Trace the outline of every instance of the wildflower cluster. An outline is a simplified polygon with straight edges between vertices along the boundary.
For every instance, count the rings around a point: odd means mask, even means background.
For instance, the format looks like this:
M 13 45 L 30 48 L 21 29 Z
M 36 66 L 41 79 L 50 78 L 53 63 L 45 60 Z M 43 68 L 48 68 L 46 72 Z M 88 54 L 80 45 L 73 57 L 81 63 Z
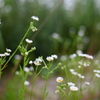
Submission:
M 87 86 L 91 85 L 92 81 L 91 78 L 87 82 L 88 77 L 86 77 L 86 71 L 85 69 L 89 68 L 90 64 L 91 66 L 91 61 L 95 58 L 91 55 L 87 54 L 82 54 L 84 53 L 80 50 L 77 50 L 76 53 L 74 53 L 68 56 L 69 55 L 62 55 L 60 58 L 61 61 L 63 61 L 64 65 L 60 64 L 62 63 L 58 63 L 58 65 L 52 65 L 54 60 L 58 59 L 58 56 L 55 54 L 48 56 L 44 59 L 42 56 L 37 58 L 34 60 L 33 60 L 29 58 L 29 54 L 33 52 L 36 48 L 37 47 L 33 47 L 29 49 L 28 46 L 30 44 L 34 41 L 27 38 L 26 37 L 29 31 L 29 30 L 36 31 L 37 29 L 38 28 L 34 27 L 33 22 L 34 21 L 39 21 L 39 18 L 35 16 L 32 16 L 33 21 L 31 22 L 29 28 L 26 33 L 23 39 L 22 40 L 19 44 L 17 48 L 10 58 L 6 64 L 10 61 L 13 56 L 14 55 L 15 55 L 14 60 L 15 58 L 19 62 L 22 56 L 23 58 L 21 65 L 19 65 L 19 70 L 15 71 L 16 76 L 19 77 L 17 76 L 21 77 L 21 85 L 18 93 L 18 99 L 20 100 L 24 100 L 27 87 L 30 85 L 31 88 L 30 93 L 30 100 L 32 100 L 33 95 L 34 95 L 33 91 L 34 89 L 34 85 L 36 80 L 39 75 L 45 80 L 45 83 L 43 89 L 43 100 L 47 100 L 46 99 L 48 95 L 47 87 L 50 76 L 53 72 L 59 68 L 61 69 L 59 73 L 58 71 L 58 75 L 61 72 L 63 77 L 60 76 L 55 79 L 58 84 L 57 85 L 57 89 L 55 92 L 55 93 L 59 93 L 60 99 L 65 100 L 73 100 L 75 97 L 75 100 L 80 100 L 82 93 L 86 88 L 87 90 Z M 12 52 L 11 49 L 6 48 L 6 52 L 1 54 L 0 55 L 0 77 L 2 73 L 2 67 L 6 61 L 6 57 L 11 55 L 9 54 Z M 98 69 L 91 70 L 93 71 L 95 77 L 97 77 L 96 79 L 100 78 L 100 72 L 99 68 L 100 68 L 99 66 Z M 78 36 L 83 38 L 85 29 L 84 29 L 81 27 L 78 32 Z M 58 33 L 53 33 L 52 36 L 54 39 L 59 40 L 61 41 L 62 39 Z M 32 82 L 28 81 L 28 76 L 32 75 Z M 21 55 L 19 54 L 16 55 L 15 54 L 18 49 L 20 51 Z M 97 61 L 96 63 L 98 63 Z M 62 69 L 62 73 L 61 71 Z M 4 67 L 5 69 L 5 66 Z

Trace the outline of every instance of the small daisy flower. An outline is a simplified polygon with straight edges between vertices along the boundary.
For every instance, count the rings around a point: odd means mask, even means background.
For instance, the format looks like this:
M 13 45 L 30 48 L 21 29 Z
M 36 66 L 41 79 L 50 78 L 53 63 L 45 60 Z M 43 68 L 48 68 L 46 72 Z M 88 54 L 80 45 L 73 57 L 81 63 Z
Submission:
M 70 72 L 74 72 L 74 69 L 70 69 Z
M 86 77 L 81 75 L 82 74 L 77 74 L 79 77 L 80 78 L 84 79 Z
M 24 70 L 25 72 L 29 72 L 30 70 L 28 67 L 24 67 Z
M 35 16 L 30 17 L 34 20 L 39 21 L 39 18 L 36 16 Z
M 97 73 L 94 75 L 98 78 L 100 78 L 100 74 Z
M 4 57 L 6 55 L 4 54 L 0 54 L 0 57 Z
M 89 59 L 93 59 L 93 56 L 92 55 L 84 54 L 79 54 L 80 57 L 85 57 Z
M 58 39 L 59 40 L 61 38 L 59 34 L 57 33 L 53 33 L 52 36 L 54 39 Z
M 74 59 L 77 55 L 76 54 L 72 54 L 69 56 L 70 59 Z
M 74 86 L 75 84 L 71 82 L 66 83 L 69 85 L 67 86 Z
M 63 61 L 67 60 L 67 57 L 64 55 L 63 54 L 60 58 L 62 62 Z
M 11 54 L 6 52 L 5 53 L 4 52 L 5 56 L 9 56 Z
M 41 62 L 42 62 L 42 59 L 38 58 L 36 58 L 36 61 Z
M 54 58 L 49 56 L 49 57 L 46 58 L 47 61 L 53 61 L 54 59 Z
M 35 69 L 32 67 L 29 68 L 31 72 L 32 71 Z
M 16 71 L 15 74 L 18 75 L 19 75 L 19 71 Z
M 37 66 L 42 64 L 38 61 L 34 61 L 33 63 Z
M 70 90 L 73 91 L 78 91 L 78 87 L 74 86 L 70 86 Z
M 79 73 L 75 72 L 70 72 L 74 75 L 77 75 Z
M 32 64 L 33 62 L 34 61 L 29 61 L 29 64 Z
M 32 43 L 34 41 L 27 39 L 26 40 L 27 43 Z
M 6 48 L 7 53 L 8 52 L 11 52 L 11 49 Z
M 89 82 L 85 82 L 85 85 L 90 85 L 90 83 Z
M 93 72 L 100 73 L 100 70 L 93 70 Z
M 29 81 L 25 81 L 24 84 L 25 85 L 27 86 L 31 83 Z
M 55 55 L 51 55 L 51 57 L 53 57 L 55 59 L 59 58 L 58 57 L 58 56 L 54 54 Z
M 56 81 L 59 83 L 61 83 L 63 80 L 63 78 L 61 77 L 57 77 Z

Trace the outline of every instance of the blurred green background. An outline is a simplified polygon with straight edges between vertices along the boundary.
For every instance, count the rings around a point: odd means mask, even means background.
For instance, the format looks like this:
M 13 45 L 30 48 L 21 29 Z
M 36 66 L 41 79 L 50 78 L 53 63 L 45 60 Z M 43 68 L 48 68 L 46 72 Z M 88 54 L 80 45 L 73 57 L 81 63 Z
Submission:
M 33 39 L 35 39 L 32 41 L 34 41 L 32 46 L 34 46 L 38 49 L 32 54 L 35 56 L 42 56 L 40 55 L 47 56 L 53 54 L 63 55 L 67 54 L 68 55 L 77 51 L 75 50 L 81 50 L 85 53 L 93 54 L 93 55 L 99 52 L 100 48 L 99 42 L 100 38 L 100 1 L 98 0 L 48 0 L 0 0 L 0 17 L 1 21 L 0 28 L 0 53 L 4 52 L 6 47 L 7 48 L 11 48 L 13 52 L 17 46 L 27 30 L 29 26 L 29 23 L 32 21 L 31 16 L 35 15 L 39 17 L 40 21 L 39 22 L 35 22 L 34 25 L 39 29 L 38 31 L 34 33 L 30 31 L 28 38 Z

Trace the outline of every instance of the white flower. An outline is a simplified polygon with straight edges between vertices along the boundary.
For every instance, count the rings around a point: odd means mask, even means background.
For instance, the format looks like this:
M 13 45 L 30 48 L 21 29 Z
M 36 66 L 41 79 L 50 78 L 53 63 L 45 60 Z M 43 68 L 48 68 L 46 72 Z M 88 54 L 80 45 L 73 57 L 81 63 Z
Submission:
M 39 18 L 36 16 L 35 16 L 30 17 L 34 20 L 39 21 Z
M 22 57 L 21 56 L 17 54 L 13 57 L 17 60 L 18 60 Z
M 32 67 L 29 68 L 31 72 L 32 71 L 35 69 Z
M 74 59 L 76 56 L 76 54 L 71 54 L 69 57 L 70 59 Z
M 63 78 L 61 77 L 57 77 L 56 81 L 59 83 L 61 83 L 63 80 Z
M 28 67 L 24 67 L 24 70 L 25 72 L 29 72 L 30 70 Z
M 90 85 L 90 83 L 89 82 L 85 82 L 85 85 Z
M 26 52 L 25 51 L 25 55 L 28 55 L 30 53 Z
M 79 77 L 80 78 L 84 79 L 86 77 L 81 75 L 82 74 L 77 74 Z
M 38 61 L 34 61 L 33 63 L 38 66 L 39 65 L 40 65 L 42 64 Z
M 6 48 L 7 53 L 8 52 L 11 52 L 11 49 Z
M 0 54 L 0 57 L 4 57 L 6 55 L 4 54 Z
M 80 64 L 78 67 L 79 68 L 81 68 Z
M 27 86 L 31 83 L 29 81 L 25 81 L 24 84 L 25 85 Z
M 29 61 L 29 64 L 32 64 L 33 62 L 34 61 Z
M 60 39 L 60 35 L 58 33 L 54 33 L 53 32 L 52 37 L 56 39 Z
M 70 69 L 70 72 L 74 72 L 74 69 Z
M 27 39 L 26 40 L 27 43 L 32 43 L 34 41 Z
M 51 57 L 53 57 L 55 59 L 59 58 L 58 57 L 58 56 L 54 54 L 55 55 L 51 55 Z
M 33 63 L 38 66 L 39 65 L 41 65 L 42 59 L 40 58 L 36 58 L 36 59 Z
M 76 52 L 78 55 L 84 53 L 80 50 L 77 50 Z
M 75 72 L 70 72 L 74 75 L 77 75 L 79 73 Z
M 95 74 L 96 77 L 100 78 L 100 74 L 96 73 L 98 74 Z
M 54 59 L 54 58 L 49 56 L 50 57 L 45 58 L 49 61 L 55 60 Z
M 70 90 L 73 91 L 78 91 L 78 87 L 74 86 L 70 86 Z
M 6 52 L 5 53 L 4 52 L 5 56 L 9 56 L 11 54 Z
M 70 69 L 70 71 L 73 75 L 77 75 L 78 73 L 73 70 L 75 69 Z
M 100 73 L 100 70 L 93 70 L 93 72 Z
M 41 62 L 42 62 L 42 59 L 38 58 L 36 58 L 36 61 Z
M 67 57 L 64 55 L 63 54 L 60 58 L 62 62 L 63 61 L 67 60 Z
M 84 54 L 79 54 L 79 56 L 88 58 L 89 59 L 93 59 L 93 56 L 92 55 Z
M 75 84 L 71 82 L 66 83 L 70 86 L 74 86 Z
M 15 74 L 18 75 L 19 75 L 19 71 L 16 71 Z

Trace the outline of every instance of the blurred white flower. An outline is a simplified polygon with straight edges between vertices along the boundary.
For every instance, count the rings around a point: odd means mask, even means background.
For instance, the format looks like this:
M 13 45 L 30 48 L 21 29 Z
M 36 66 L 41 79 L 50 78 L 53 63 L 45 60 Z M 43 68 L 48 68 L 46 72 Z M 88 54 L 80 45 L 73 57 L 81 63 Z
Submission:
M 66 83 L 69 85 L 67 86 L 74 86 L 75 84 L 71 82 Z
M 31 83 L 29 81 L 25 81 L 24 84 L 25 85 L 27 86 Z
M 42 64 L 38 61 L 34 61 L 33 63 L 38 66 L 39 65 L 40 65 Z
M 63 78 L 61 77 L 57 77 L 56 81 L 59 83 L 61 83 L 63 80 Z
M 78 87 L 72 85 L 71 87 L 70 85 L 70 90 L 73 91 L 78 91 Z
M 15 74 L 18 75 L 19 75 L 19 71 L 16 71 Z
M 70 72 L 74 75 L 77 75 L 79 73 L 72 71 L 74 72 Z
M 30 71 L 33 71 L 35 69 L 32 67 L 33 66 L 29 67 Z
M 53 61 L 54 59 L 54 58 L 50 56 L 45 59 L 48 61 Z
M 34 61 L 29 61 L 29 64 L 32 64 L 33 62 Z
M 80 50 L 77 50 L 76 52 L 78 55 L 84 53 Z
M 26 52 L 25 51 L 25 55 L 28 55 L 30 53 Z
M 7 53 L 8 52 L 11 52 L 11 49 L 6 48 Z
M 85 82 L 85 85 L 90 85 L 90 83 L 89 82 Z
M 55 59 L 59 58 L 58 57 L 58 56 L 54 54 L 55 55 L 51 55 L 51 57 L 53 57 Z
M 74 69 L 70 69 L 70 72 L 74 72 Z
M 29 72 L 30 70 L 28 67 L 24 67 L 24 70 L 25 72 Z
M 32 43 L 34 41 L 27 39 L 26 40 L 27 43 Z
M 64 55 L 63 54 L 60 58 L 62 62 L 63 61 L 67 60 L 67 57 Z
M 60 35 L 58 33 L 54 33 L 53 32 L 52 37 L 56 39 L 60 39 Z
M 4 56 L 9 56 L 11 54 L 7 52 L 3 53 L 6 55 Z
M 74 59 L 76 56 L 76 54 L 71 54 L 69 57 L 70 59 Z
M 36 16 L 35 16 L 30 17 L 34 20 L 39 21 L 39 18 Z
M 80 76 L 78 77 L 84 79 L 86 77 L 78 73 L 77 76 Z
M 99 78 L 100 78 L 100 74 L 96 73 L 95 76 Z
M 4 57 L 6 55 L 4 54 L 0 54 L 0 57 Z
M 42 62 L 42 59 L 38 58 L 37 57 L 35 61 Z
M 100 70 L 93 70 L 93 72 L 100 73 Z
M 88 54 L 79 54 L 80 57 L 85 57 L 89 59 L 93 59 L 93 56 Z

